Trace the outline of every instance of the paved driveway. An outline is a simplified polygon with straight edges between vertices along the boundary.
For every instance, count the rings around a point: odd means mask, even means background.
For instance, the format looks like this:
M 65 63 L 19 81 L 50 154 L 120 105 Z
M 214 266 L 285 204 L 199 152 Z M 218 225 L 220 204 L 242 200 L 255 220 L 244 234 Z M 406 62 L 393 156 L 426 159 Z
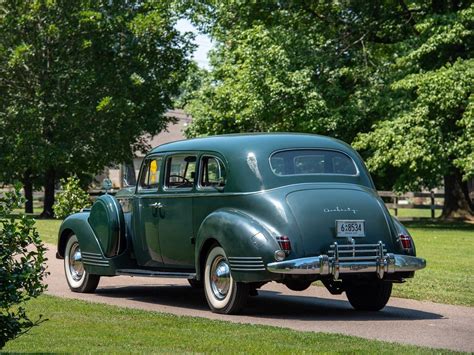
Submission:
M 354 311 L 346 300 L 345 296 L 332 296 L 323 287 L 312 287 L 302 292 L 294 292 L 279 284 L 273 283 L 265 285 L 256 297 L 250 297 L 248 306 L 242 315 L 232 316 L 215 314 L 209 311 L 203 291 L 192 289 L 185 280 L 132 277 L 103 277 L 95 294 L 80 294 L 70 292 L 64 277 L 62 260 L 57 260 L 54 255 L 55 248 L 51 246 L 48 252 L 48 270 L 51 274 L 47 280 L 49 286 L 48 293 L 52 295 L 145 310 L 222 320 L 234 322 L 260 324 L 283 327 L 304 331 L 340 333 L 374 339 L 440 348 L 474 352 L 474 308 L 448 305 L 397 298 L 391 298 L 387 307 L 381 312 L 364 312 Z

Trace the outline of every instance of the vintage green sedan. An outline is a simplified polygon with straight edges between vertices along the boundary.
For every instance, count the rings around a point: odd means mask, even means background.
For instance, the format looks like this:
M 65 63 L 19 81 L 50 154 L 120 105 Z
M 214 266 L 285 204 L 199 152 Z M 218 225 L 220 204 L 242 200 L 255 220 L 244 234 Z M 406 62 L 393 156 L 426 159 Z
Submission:
M 242 134 L 193 139 L 164 144 L 152 150 L 143 161 L 136 186 L 119 191 L 115 197 L 108 194 L 99 197 L 91 208 L 67 217 L 60 227 L 57 256 L 64 259 L 65 276 L 73 292 L 94 292 L 101 276 L 125 275 L 176 278 L 187 278 L 192 287 L 203 287 L 211 311 L 222 313 L 236 313 L 244 307 L 248 296 L 257 293 L 257 289 L 271 281 L 282 283 L 292 290 L 304 290 L 319 279 L 333 295 L 345 292 L 352 307 L 361 310 L 381 310 L 389 300 L 393 284 L 414 276 L 414 272 L 425 267 L 425 259 L 417 258 L 412 237 L 398 220 L 392 217 L 377 193 L 372 180 L 359 155 L 348 145 L 338 140 L 322 136 L 303 134 Z

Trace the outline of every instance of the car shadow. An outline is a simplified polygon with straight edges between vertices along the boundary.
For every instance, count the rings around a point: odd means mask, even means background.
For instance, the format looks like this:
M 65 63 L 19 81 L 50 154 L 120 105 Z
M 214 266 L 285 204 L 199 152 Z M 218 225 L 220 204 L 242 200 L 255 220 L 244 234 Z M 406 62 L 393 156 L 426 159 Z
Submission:
M 347 301 L 301 295 L 284 295 L 279 292 L 267 290 L 259 290 L 259 296 L 250 297 L 247 305 L 241 314 L 248 317 L 275 319 L 311 320 L 324 321 L 354 321 L 375 320 L 382 321 L 439 319 L 444 317 L 440 314 L 387 305 L 382 311 L 376 312 L 355 311 Z M 194 289 L 186 285 L 141 285 L 137 286 L 100 287 L 96 291 L 97 296 L 109 298 L 123 298 L 144 303 L 210 312 L 202 289 Z

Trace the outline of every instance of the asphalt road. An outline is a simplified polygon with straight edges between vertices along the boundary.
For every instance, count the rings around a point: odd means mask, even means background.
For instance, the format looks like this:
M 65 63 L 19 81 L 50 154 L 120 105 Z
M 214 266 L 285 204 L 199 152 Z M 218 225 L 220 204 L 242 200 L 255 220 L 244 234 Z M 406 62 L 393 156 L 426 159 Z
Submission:
M 49 294 L 61 297 L 85 300 L 93 302 L 167 313 L 216 319 L 234 322 L 260 324 L 283 327 L 303 331 L 339 333 L 373 339 L 455 350 L 474 352 L 474 308 L 448 305 L 397 298 L 391 298 L 387 306 L 380 312 L 364 312 L 354 311 L 344 296 L 332 296 L 323 287 L 312 287 L 302 292 L 294 292 L 277 283 L 271 283 L 264 286 L 256 297 L 250 297 L 248 305 L 242 315 L 234 316 L 214 314 L 208 308 L 203 291 L 192 289 L 185 280 L 132 277 L 125 276 L 115 277 L 103 277 L 95 294 L 81 294 L 70 292 L 64 276 L 63 261 L 55 258 L 55 248 L 51 246 L 48 255 L 48 270 L 51 274 L 47 279 Z

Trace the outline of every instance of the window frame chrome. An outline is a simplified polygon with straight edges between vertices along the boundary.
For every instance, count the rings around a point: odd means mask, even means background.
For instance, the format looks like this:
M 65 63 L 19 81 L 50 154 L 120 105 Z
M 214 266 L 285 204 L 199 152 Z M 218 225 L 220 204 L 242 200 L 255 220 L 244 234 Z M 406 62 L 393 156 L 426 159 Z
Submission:
M 212 154 L 204 153 L 199 158 L 199 162 L 198 177 L 197 181 L 196 188 L 199 191 L 205 191 L 207 192 L 212 191 L 214 192 L 219 191 L 213 186 L 202 186 L 201 181 L 202 183 L 202 170 L 204 166 L 203 162 L 203 158 L 213 158 L 217 160 L 219 164 L 219 172 L 221 176 L 223 166 L 226 173 L 226 176 L 228 170 L 224 162 L 221 158 L 216 155 Z M 225 177 L 224 179 L 225 183 L 223 187 L 224 189 L 227 182 L 227 178 Z
M 172 152 L 174 153 L 169 153 L 165 155 L 164 171 L 162 189 L 163 192 L 168 193 L 177 192 L 175 193 L 188 192 L 193 191 L 196 185 L 196 177 L 195 177 L 191 187 L 186 187 L 182 188 L 178 187 L 170 187 L 167 185 L 168 169 L 169 167 L 171 173 L 170 161 L 173 157 L 180 156 L 194 156 L 196 159 L 196 169 L 199 161 L 199 154 L 196 152 Z
M 274 151 L 269 155 L 268 161 L 270 169 L 273 174 L 278 177 L 282 177 L 287 178 L 285 177 L 300 176 L 335 176 L 356 177 L 360 177 L 360 170 L 357 164 L 353 158 L 345 152 L 341 150 L 337 149 L 327 148 L 319 148 L 315 147 L 307 148 L 309 147 L 300 148 L 296 147 L 294 148 L 287 148 Z M 305 150 L 309 151 L 314 150 L 334 152 L 340 153 L 346 156 L 350 159 L 354 166 L 357 174 L 350 174 L 328 173 L 315 173 L 293 174 L 279 174 L 275 173 L 272 165 L 271 160 L 274 155 L 278 153 L 290 151 L 298 151 L 301 150 Z

